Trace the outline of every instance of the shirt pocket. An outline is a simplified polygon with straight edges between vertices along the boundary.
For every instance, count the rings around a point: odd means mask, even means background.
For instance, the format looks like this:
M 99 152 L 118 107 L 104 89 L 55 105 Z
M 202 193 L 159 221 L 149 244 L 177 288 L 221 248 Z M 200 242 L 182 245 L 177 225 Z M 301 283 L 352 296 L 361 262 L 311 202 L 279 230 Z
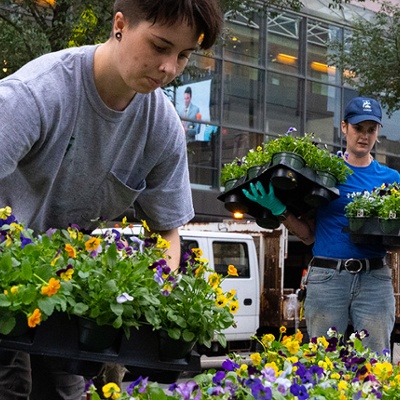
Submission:
M 136 188 L 129 187 L 116 176 L 114 172 L 110 171 L 106 178 L 93 197 L 91 209 L 85 215 L 85 219 L 89 220 L 96 219 L 100 216 L 103 219 L 108 220 L 112 220 L 122 215 L 136 200 L 145 189 L 146 185 L 145 180 L 142 180 Z

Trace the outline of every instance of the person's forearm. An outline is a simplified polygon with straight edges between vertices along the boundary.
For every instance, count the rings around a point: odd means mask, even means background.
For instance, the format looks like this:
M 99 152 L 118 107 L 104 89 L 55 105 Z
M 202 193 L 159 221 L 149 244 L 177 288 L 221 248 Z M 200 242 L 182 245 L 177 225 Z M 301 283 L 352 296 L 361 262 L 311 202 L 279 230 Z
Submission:
M 178 228 L 166 231 L 161 231 L 159 232 L 162 238 L 170 242 L 170 246 L 166 253 L 170 258 L 168 260 L 168 264 L 172 270 L 176 270 L 179 266 L 181 252 L 180 247 L 180 238 Z
M 287 228 L 289 232 L 298 237 L 303 243 L 307 245 L 311 245 L 315 241 L 314 230 L 310 224 L 307 220 L 303 220 L 296 217 L 293 213 L 289 212 L 286 220 L 281 223 Z

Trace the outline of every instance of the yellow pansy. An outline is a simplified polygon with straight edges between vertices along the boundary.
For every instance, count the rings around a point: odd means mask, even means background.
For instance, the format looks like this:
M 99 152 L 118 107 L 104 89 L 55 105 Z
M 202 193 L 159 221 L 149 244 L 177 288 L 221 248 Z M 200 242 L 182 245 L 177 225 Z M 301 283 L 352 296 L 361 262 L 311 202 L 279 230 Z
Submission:
M 75 239 L 77 239 L 77 230 L 73 228 L 69 227 L 68 226 L 67 230 L 70 236 L 70 238 Z
M 72 275 L 74 274 L 74 270 L 71 268 L 69 268 L 64 271 L 60 273 L 60 276 L 64 281 L 68 281 L 72 279 Z
M 252 360 L 253 364 L 257 366 L 260 365 L 260 364 L 262 360 L 260 353 L 256 352 L 258 353 L 254 353 L 250 354 L 250 359 Z
M 19 231 L 21 232 L 23 231 L 23 227 L 19 224 L 13 222 L 13 223 L 10 224 L 10 225 L 15 231 Z
M 388 378 L 392 374 L 393 370 L 393 366 L 391 363 L 387 362 L 378 362 L 373 366 L 372 371 L 379 379 L 383 380 Z
M 300 346 L 299 342 L 292 340 L 286 340 L 284 344 L 285 346 L 292 355 L 297 353 L 299 351 L 300 347 Z
M 264 346 L 266 346 L 270 344 L 275 340 L 275 336 L 272 334 L 266 334 L 262 336 L 261 341 Z
M 196 257 L 200 257 L 204 254 L 203 253 L 202 249 L 198 248 L 193 248 L 191 249 L 193 253 L 195 256 Z
M 0 208 L 0 219 L 6 220 L 12 213 L 12 211 L 11 207 L 7 206 L 3 208 Z
M 240 377 L 246 376 L 248 368 L 248 365 L 246 364 L 242 364 L 238 370 L 236 371 L 237 375 L 242 376 Z
M 228 299 L 223 295 L 219 295 L 216 300 L 215 303 L 218 307 L 223 307 L 227 305 L 228 301 Z
M 220 278 L 218 274 L 217 273 L 213 273 L 209 275 L 208 280 L 209 283 L 211 287 L 216 288 L 220 285 Z
M 164 239 L 160 236 L 157 237 L 157 242 L 156 247 L 162 249 L 169 249 L 170 247 L 170 242 Z
M 234 314 L 238 311 L 239 307 L 239 303 L 238 300 L 232 300 L 229 304 L 230 311 L 233 315 Z M 227 299 L 228 301 L 228 298 Z
M 325 337 L 318 337 L 317 339 L 317 343 L 320 344 L 322 344 L 326 350 L 326 348 L 327 348 L 329 344 Z
M 105 398 L 117 399 L 121 397 L 121 390 L 118 385 L 112 382 L 103 386 L 102 390 Z
M 146 231 L 150 232 L 150 229 L 146 221 L 145 220 L 141 220 L 141 224 L 142 222 L 143 227 Z
M 18 293 L 19 289 L 18 286 L 13 286 L 10 288 L 10 292 L 13 294 L 14 294 Z

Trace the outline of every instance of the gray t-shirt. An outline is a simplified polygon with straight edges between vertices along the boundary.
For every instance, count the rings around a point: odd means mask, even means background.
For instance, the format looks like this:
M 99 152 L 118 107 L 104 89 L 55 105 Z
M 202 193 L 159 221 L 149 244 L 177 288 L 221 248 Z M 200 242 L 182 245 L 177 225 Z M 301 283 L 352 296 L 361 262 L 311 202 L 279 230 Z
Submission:
M 93 59 L 96 46 L 82 46 L 44 55 L 30 62 L 14 74 L 0 81 L 0 207 L 11 206 L 18 220 L 33 229 L 43 231 L 51 227 L 64 229 L 71 223 L 76 223 L 87 229 L 96 227 L 97 223 L 91 221 L 100 217 L 109 220 L 115 219 L 133 204 L 138 219 L 145 219 L 151 228 L 157 230 L 166 230 L 179 227 L 194 217 L 188 173 L 185 137 L 180 120 L 173 106 L 161 89 L 149 94 L 137 94 L 125 110 L 121 112 L 108 108 L 101 99 L 96 89 L 93 74 Z

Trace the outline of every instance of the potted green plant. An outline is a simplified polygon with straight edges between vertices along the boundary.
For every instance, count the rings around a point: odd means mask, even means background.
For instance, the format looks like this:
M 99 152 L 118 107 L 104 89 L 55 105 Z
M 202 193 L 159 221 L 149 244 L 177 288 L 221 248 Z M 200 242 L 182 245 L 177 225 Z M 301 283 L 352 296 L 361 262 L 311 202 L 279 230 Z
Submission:
M 159 301 L 149 306 L 145 312 L 146 321 L 159 330 L 164 331 L 172 340 L 211 347 L 212 340 L 216 337 L 222 346 L 226 346 L 226 339 L 222 331 L 234 325 L 234 315 L 239 306 L 234 290 L 226 292 L 221 287 L 223 279 L 221 275 L 214 272 L 208 267 L 208 260 L 202 258 L 201 249 L 192 249 L 184 255 L 178 274 L 164 270 L 165 263 L 161 262 L 157 267 L 156 272 L 161 289 L 157 293 Z M 228 266 L 228 276 L 237 276 L 237 272 L 234 266 Z
M 348 217 L 350 230 L 355 231 L 359 230 L 369 218 L 376 216 L 377 214 L 378 203 L 379 199 L 377 199 L 374 193 L 365 190 L 362 192 L 357 192 L 351 193 L 347 195 L 351 200 L 345 207 L 345 215 Z
M 370 192 L 366 191 L 357 193 L 352 193 L 347 196 L 351 198 L 351 202 L 346 205 L 345 209 L 345 213 L 349 220 L 350 230 L 357 230 L 367 222 L 376 234 L 376 228 L 373 226 L 374 220 L 378 219 L 379 225 L 382 232 L 387 234 L 398 233 L 400 229 L 400 186 L 397 182 L 389 184 L 384 182 L 380 187 L 375 188 Z
M 380 227 L 384 233 L 390 234 L 399 232 L 400 226 L 400 187 L 398 183 L 393 183 L 391 184 L 383 184 L 380 188 L 375 189 L 376 197 L 379 197 L 379 204 L 377 208 L 377 214 L 379 218 Z
M 346 178 L 354 172 L 345 163 L 343 158 L 331 153 L 326 149 L 321 149 L 317 147 L 312 153 L 310 153 L 306 159 L 306 165 L 317 172 L 317 178 L 322 185 L 329 187 L 336 186 L 337 183 L 343 183 L 348 179 Z
M 159 234 L 153 234 L 148 237 L 139 236 L 124 235 L 121 230 L 113 229 L 104 229 L 97 235 L 83 233 L 77 226 L 72 225 L 66 230 L 58 230 L 53 233 L 52 240 L 59 243 L 61 251 L 55 266 L 62 271 L 73 270 L 71 282 L 72 287 L 66 312 L 77 317 L 81 327 L 86 327 L 90 322 L 94 322 L 98 326 L 115 328 L 106 330 L 103 335 L 111 331 L 116 338 L 118 329 L 122 328 L 128 338 L 132 327 L 137 328 L 143 324 L 144 316 L 144 310 L 151 304 L 157 304 L 158 299 L 154 294 L 158 288 L 158 284 L 154 279 L 154 274 L 152 266 L 156 261 L 165 260 L 165 254 L 168 244 Z M 122 228 L 129 232 L 124 218 Z
M 247 168 L 242 159 L 236 158 L 231 162 L 224 164 L 221 170 L 221 185 L 225 187 L 225 191 L 228 191 L 236 182 L 239 179 L 246 176 Z
M 15 325 L 17 316 L 22 313 L 26 316 L 29 326 L 34 327 L 52 315 L 54 311 L 66 312 L 70 316 L 74 316 L 85 330 L 89 324 L 103 328 L 102 333 L 96 335 L 101 339 L 110 332 L 115 338 L 121 327 L 128 338 L 132 327 L 139 327 L 143 322 L 144 310 L 151 304 L 157 304 L 159 298 L 153 294 L 159 287 L 154 278 L 152 264 L 164 258 L 168 243 L 159 235 L 153 234 L 148 237 L 131 237 L 130 243 L 122 233 L 115 229 L 109 229 L 97 235 L 85 233 L 76 225 L 72 224 L 66 229 L 49 229 L 46 233 L 38 235 L 18 224 L 9 207 L 1 208 L 0 232 L 0 332 L 7 335 Z
M 297 188 L 298 176 L 297 172 L 306 166 L 307 157 L 311 154 L 315 153 L 317 149 L 313 142 L 313 136 L 309 134 L 299 137 L 292 136 L 291 133 L 295 131 L 295 128 L 290 128 L 287 134 L 279 137 L 267 143 L 264 148 L 267 160 L 271 160 L 272 166 L 276 166 L 274 171 L 271 177 L 271 181 L 275 187 L 286 190 Z
M 247 154 L 243 159 L 243 163 L 247 171 L 247 179 L 252 179 L 257 175 L 261 168 L 265 167 L 269 162 L 268 155 L 264 150 L 265 144 L 261 145 L 263 146 L 258 146 L 254 149 L 250 149 Z
M 54 264 L 59 248 L 53 245 L 48 232 L 39 237 L 33 237 L 33 231 L 20 224 L 12 213 L 12 209 L 7 206 L 0 209 L 0 333 L 4 335 L 12 335 L 17 336 L 22 334 L 30 328 L 34 328 L 49 317 L 56 311 L 65 311 L 72 284 L 57 275 Z
M 311 133 L 306 133 L 303 137 L 296 137 L 288 135 L 280 137 L 268 143 L 265 148 L 265 152 L 267 153 L 267 159 L 272 159 L 277 154 L 288 152 L 295 153 L 303 159 L 304 165 L 317 172 L 328 172 L 334 176 L 337 182 L 344 183 L 349 175 L 353 172 L 345 163 L 343 158 L 329 152 L 326 147 L 324 148 L 319 148 L 315 141 L 315 136 Z

